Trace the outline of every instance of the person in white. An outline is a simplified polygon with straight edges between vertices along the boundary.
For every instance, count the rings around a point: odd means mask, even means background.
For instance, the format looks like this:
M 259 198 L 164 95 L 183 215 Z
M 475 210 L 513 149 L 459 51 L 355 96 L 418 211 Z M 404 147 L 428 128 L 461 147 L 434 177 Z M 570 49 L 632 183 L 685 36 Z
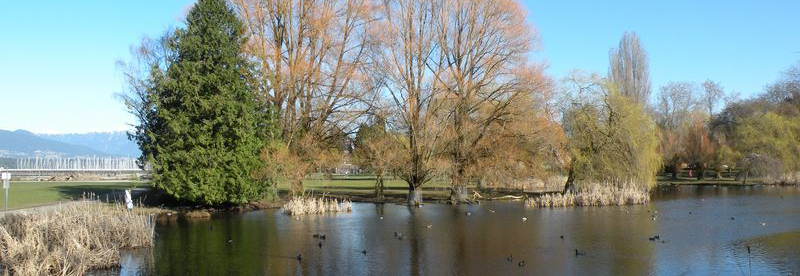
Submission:
M 125 192 L 125 203 L 128 210 L 131 211 L 133 207 L 133 201 L 132 203 L 131 193 L 130 189 L 126 189 Z

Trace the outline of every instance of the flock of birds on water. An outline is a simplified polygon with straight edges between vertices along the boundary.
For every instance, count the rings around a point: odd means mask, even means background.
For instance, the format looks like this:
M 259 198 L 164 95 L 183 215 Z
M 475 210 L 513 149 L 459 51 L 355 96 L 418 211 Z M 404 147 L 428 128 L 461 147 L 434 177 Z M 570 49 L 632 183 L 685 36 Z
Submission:
M 318 233 L 311 236 L 318 240 L 318 247 L 322 248 L 323 244 L 322 241 L 327 239 L 326 234 L 318 234 Z M 666 240 L 661 239 L 660 235 L 656 235 L 648 237 L 648 241 L 666 243 Z M 587 252 L 575 248 L 574 253 L 576 257 L 585 256 Z M 400 232 L 395 232 L 392 233 L 396 239 L 403 240 L 405 236 Z M 298 253 L 294 259 L 301 263 L 303 259 L 302 253 Z M 653 214 L 651 218 L 654 222 L 658 217 L 658 210 L 653 210 Z M 513 264 L 514 259 L 511 253 L 505 260 Z M 526 264 L 524 260 L 517 262 L 518 267 L 524 267 Z M 358 252 L 366 256 L 368 252 L 364 249 L 364 250 Z M 467 217 L 471 216 L 472 212 L 464 212 Z M 527 221 L 527 217 L 524 216 L 520 219 L 524 222 Z M 425 228 L 431 229 L 434 225 L 428 224 Z M 233 243 L 233 239 L 228 238 L 227 243 Z M 495 213 L 495 210 L 489 209 L 489 213 Z M 565 239 L 564 235 L 559 235 L 561 240 Z M 761 222 L 761 226 L 766 226 L 767 223 Z M 750 252 L 750 246 L 747 246 L 748 255 Z M 735 220 L 735 217 L 730 217 L 730 220 Z M 379 219 L 383 220 L 384 216 L 380 216 Z M 209 229 L 213 229 L 213 226 L 209 226 Z M 691 211 L 687 214 L 692 215 Z M 625 212 L 629 214 L 629 211 Z M 647 211 L 649 214 L 650 210 Z

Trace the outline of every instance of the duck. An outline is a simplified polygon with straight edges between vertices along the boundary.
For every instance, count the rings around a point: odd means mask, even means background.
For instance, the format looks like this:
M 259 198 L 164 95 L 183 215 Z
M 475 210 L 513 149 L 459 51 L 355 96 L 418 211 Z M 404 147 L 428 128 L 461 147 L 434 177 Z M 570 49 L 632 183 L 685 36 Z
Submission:
M 734 217 L 730 217 L 730 220 L 735 220 L 735 218 Z
M 522 267 L 525 266 L 525 261 L 522 261 L 518 263 L 518 266 Z
M 314 238 L 318 238 L 319 236 L 319 234 L 313 234 L 312 237 Z
M 513 255 L 509 255 L 506 259 L 508 262 L 512 262 L 513 260 Z
M 366 256 L 367 252 L 366 250 L 362 250 L 361 252 L 364 256 L 365 254 Z
M 466 212 L 465 215 L 467 216 L 471 216 L 471 213 L 470 212 Z
M 490 213 L 495 213 L 495 210 L 490 209 L 490 211 L 489 209 Z
M 326 240 L 326 235 L 320 235 L 319 238 L 324 240 L 325 238 Z
M 577 256 L 581 256 L 586 255 L 586 252 L 585 251 L 581 251 L 577 249 L 575 249 L 575 255 Z
M 227 241 L 227 243 L 232 243 L 233 241 L 233 240 L 229 238 Z
M 296 257 L 295 259 L 298 261 L 302 261 L 302 255 L 300 252 Z
M 526 222 L 528 218 L 526 217 L 522 217 L 522 221 L 524 222 L 525 220 Z
M 321 241 L 318 243 L 318 247 L 321 248 L 323 245 Z
M 427 225 L 426 228 L 430 229 L 431 227 L 432 229 L 432 225 Z
M 563 240 L 564 238 L 564 236 L 562 235 L 560 235 L 560 239 Z

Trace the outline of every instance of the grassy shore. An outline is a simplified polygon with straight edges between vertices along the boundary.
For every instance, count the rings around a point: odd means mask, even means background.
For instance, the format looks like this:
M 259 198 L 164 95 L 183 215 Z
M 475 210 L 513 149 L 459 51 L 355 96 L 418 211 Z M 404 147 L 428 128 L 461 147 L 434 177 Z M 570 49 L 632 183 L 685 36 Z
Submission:
M 108 195 L 121 193 L 123 190 L 132 186 L 148 185 L 142 182 L 121 181 L 113 182 L 93 182 L 49 181 L 13 181 L 10 183 L 8 209 L 14 209 L 27 208 L 57 203 L 81 198 L 84 193 L 92 193 L 101 197 Z M 4 191 L 0 190 L 0 208 L 5 208 L 5 198 Z

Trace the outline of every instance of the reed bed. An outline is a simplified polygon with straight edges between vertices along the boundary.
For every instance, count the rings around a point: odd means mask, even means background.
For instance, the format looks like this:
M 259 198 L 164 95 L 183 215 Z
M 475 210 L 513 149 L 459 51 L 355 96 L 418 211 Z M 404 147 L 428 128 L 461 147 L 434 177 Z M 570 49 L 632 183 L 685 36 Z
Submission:
M 282 212 L 292 215 L 317 214 L 339 212 L 352 212 L 352 201 L 345 199 L 341 200 L 334 198 L 327 198 L 324 196 L 318 198 L 311 196 L 299 196 L 293 198 L 281 208 Z
M 526 206 L 533 207 L 555 207 L 578 206 L 626 205 L 643 204 L 649 201 L 650 197 L 647 190 L 638 187 L 630 186 L 620 187 L 601 185 L 594 185 L 582 188 L 575 191 L 568 191 L 562 194 L 557 194 L 551 195 L 549 194 L 527 199 Z
M 769 185 L 800 185 L 800 171 L 795 172 L 785 173 L 778 176 L 767 176 L 763 178 L 763 183 Z
M 36 211 L 7 214 L 0 218 L 0 264 L 5 274 L 18 275 L 82 275 L 91 270 L 119 266 L 121 249 L 148 247 L 153 246 L 154 226 L 153 216 L 145 214 L 129 212 L 119 204 L 108 204 L 95 201 L 82 201 L 48 211 Z

